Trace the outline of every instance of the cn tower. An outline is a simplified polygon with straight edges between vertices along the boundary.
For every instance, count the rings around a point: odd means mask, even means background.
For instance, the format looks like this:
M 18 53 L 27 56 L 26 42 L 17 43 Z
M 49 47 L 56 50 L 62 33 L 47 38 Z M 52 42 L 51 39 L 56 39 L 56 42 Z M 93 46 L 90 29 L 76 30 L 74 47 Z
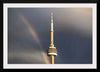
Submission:
M 57 56 L 57 51 L 55 46 L 54 48 L 54 41 L 53 37 L 54 39 L 53 34 L 54 33 L 53 26 L 53 13 L 51 11 L 51 42 L 50 46 L 48 50 L 48 56 L 50 56 L 50 60 L 51 64 L 54 64 L 54 56 Z

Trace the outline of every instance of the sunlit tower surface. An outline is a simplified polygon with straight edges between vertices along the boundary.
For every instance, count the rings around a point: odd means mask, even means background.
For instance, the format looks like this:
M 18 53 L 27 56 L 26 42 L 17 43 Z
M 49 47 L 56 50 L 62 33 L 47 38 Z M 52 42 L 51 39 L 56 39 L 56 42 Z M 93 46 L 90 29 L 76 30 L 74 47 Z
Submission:
M 54 44 L 53 41 L 54 43 L 53 34 L 54 32 L 53 27 L 53 13 L 51 13 L 51 42 L 50 46 L 48 50 L 48 56 L 50 56 L 50 60 L 51 64 L 54 64 L 54 56 L 57 56 L 57 51 L 55 46 L 54 48 Z

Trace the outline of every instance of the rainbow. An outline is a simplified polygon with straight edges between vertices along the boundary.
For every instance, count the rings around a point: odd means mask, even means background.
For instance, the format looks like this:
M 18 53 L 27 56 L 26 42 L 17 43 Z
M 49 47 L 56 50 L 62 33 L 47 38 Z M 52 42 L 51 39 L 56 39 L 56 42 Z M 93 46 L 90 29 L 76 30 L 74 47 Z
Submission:
M 50 64 L 50 62 L 47 55 L 46 54 L 46 53 L 43 49 L 42 45 L 41 44 L 38 36 L 37 33 L 33 27 L 32 25 L 31 27 L 31 25 L 24 15 L 23 16 L 20 12 L 19 16 L 21 20 L 22 18 L 22 20 L 27 27 L 32 36 L 36 41 L 38 43 L 41 50 L 41 53 L 44 63 L 49 64 Z

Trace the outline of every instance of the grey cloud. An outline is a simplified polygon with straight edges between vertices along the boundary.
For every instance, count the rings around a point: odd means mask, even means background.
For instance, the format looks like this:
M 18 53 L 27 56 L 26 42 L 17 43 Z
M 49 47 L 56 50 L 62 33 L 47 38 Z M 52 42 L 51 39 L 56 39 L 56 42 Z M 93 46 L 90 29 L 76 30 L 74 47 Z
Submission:
M 92 32 L 92 9 L 90 8 L 85 9 L 87 8 L 68 8 L 70 9 L 65 9 L 61 12 L 60 12 L 57 14 L 55 14 L 55 20 L 56 20 L 58 21 L 54 24 L 56 24 L 55 27 L 59 27 L 55 29 L 58 30 L 56 29 L 60 30 L 70 30 L 68 31 L 72 30 L 74 33 L 74 31 L 78 32 L 82 34 L 84 34 L 88 36 L 90 36 Z
M 10 52 L 8 58 L 9 56 L 8 61 L 8 63 L 13 64 L 13 63 L 16 64 L 22 64 L 22 63 L 26 64 L 24 63 L 28 64 L 26 63 L 31 64 L 43 64 L 44 63 L 43 59 L 42 59 L 39 51 L 34 52 L 36 51 L 32 52 L 31 51 L 29 52 L 25 51 L 27 52 L 23 51 L 25 52 L 21 51 L 23 52 L 18 51 L 20 52 Z

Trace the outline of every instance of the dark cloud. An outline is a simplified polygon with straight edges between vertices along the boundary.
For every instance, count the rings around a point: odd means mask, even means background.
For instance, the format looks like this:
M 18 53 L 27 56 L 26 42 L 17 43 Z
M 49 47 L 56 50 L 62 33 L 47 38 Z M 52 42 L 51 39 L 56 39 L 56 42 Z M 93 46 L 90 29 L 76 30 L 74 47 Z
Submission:
M 52 8 L 9 8 L 8 11 L 8 63 L 23 64 L 29 63 L 36 64 L 40 64 L 44 63 L 43 58 L 41 54 L 42 50 L 40 49 L 40 45 L 38 44 L 34 38 L 30 33 L 27 26 L 26 27 L 24 23 L 22 20 L 19 15 L 21 14 L 26 17 L 26 18 L 30 23 L 32 27 L 33 28 L 34 28 L 37 33 L 37 34 L 39 37 L 39 39 L 44 50 L 46 52 L 48 48 L 50 45 L 50 15 L 52 10 L 54 14 L 54 42 L 58 52 L 58 56 L 56 57 L 55 58 L 55 63 L 58 64 L 85 64 L 92 63 L 92 9 L 90 8 Z

